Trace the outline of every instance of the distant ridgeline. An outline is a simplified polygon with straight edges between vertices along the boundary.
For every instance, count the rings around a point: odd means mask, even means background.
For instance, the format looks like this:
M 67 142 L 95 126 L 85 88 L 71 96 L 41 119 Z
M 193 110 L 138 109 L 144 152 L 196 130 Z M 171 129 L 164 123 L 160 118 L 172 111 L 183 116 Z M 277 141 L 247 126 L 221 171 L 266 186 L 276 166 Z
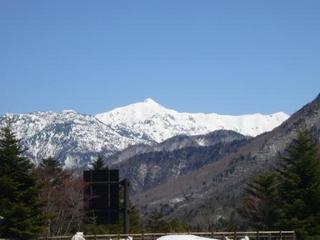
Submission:
M 6 114 L 0 118 L 0 125 L 3 125 L 6 118 L 10 118 L 18 137 L 23 140 L 23 144 L 27 150 L 25 154 L 36 162 L 40 162 L 44 158 L 51 156 L 59 160 L 68 168 L 74 168 L 85 167 L 94 158 L 99 154 L 105 157 L 107 157 L 130 146 L 139 144 L 150 145 L 162 142 L 174 136 L 183 135 L 191 136 L 196 135 L 204 135 L 216 130 L 231 130 L 246 136 L 254 136 L 270 130 L 279 125 L 289 117 L 282 112 L 269 115 L 256 114 L 237 116 L 232 116 L 213 114 L 207 114 L 199 113 L 195 114 L 187 113 L 180 113 L 171 109 L 167 109 L 150 99 L 146 99 L 144 102 L 136 103 L 94 116 L 78 113 L 72 110 L 68 110 L 61 112 L 35 112 L 27 114 Z M 198 143 L 199 146 L 206 146 L 207 142 L 202 142 L 199 138 Z M 107 164 L 114 164 L 110 160 Z

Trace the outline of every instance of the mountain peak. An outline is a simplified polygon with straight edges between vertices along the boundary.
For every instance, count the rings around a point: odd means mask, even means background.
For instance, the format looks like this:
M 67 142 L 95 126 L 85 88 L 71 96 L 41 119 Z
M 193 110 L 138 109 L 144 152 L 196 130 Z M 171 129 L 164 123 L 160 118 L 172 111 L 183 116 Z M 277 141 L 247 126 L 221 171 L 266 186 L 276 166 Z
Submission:
M 143 105 L 155 107 L 160 107 L 164 108 L 163 107 L 162 105 L 158 103 L 154 100 L 151 98 L 146 98 L 142 103 Z
M 146 103 L 157 104 L 159 103 L 155 102 L 152 98 L 147 98 L 142 102 Z
M 122 111 L 120 112 L 127 111 L 143 112 L 146 111 L 161 111 L 165 110 L 165 107 L 164 107 L 155 101 L 151 98 L 146 98 L 144 101 L 138 102 L 122 107 L 111 110 L 111 112 L 116 111 Z
M 148 111 L 148 112 L 153 111 L 157 112 L 160 111 L 166 111 L 167 109 L 160 104 L 156 102 L 156 101 L 151 98 L 146 98 L 144 101 L 135 103 L 125 106 L 119 109 L 126 110 L 130 109 L 132 110 L 141 112 Z

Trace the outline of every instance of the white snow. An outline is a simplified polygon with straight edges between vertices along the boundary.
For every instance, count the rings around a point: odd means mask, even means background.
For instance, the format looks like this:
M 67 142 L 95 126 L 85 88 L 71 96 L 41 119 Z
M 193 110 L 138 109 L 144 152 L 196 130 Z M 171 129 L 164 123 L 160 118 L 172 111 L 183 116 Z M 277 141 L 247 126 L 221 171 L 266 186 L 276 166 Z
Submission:
M 87 163 L 79 161 L 79 156 L 104 152 L 110 155 L 131 145 L 140 144 L 152 144 L 156 142 L 161 142 L 171 137 L 182 134 L 187 135 L 198 135 L 221 129 L 233 130 L 245 135 L 254 136 L 270 130 L 279 125 L 290 116 L 282 112 L 268 115 L 256 114 L 237 116 L 197 113 L 181 113 L 164 107 L 149 98 L 142 102 L 133 104 L 93 116 L 78 113 L 73 110 L 65 110 L 61 112 L 36 112 L 25 114 L 17 114 L 9 113 L 0 118 L 0 125 L 5 124 L 5 118 L 9 118 L 12 120 L 14 129 L 18 138 L 23 139 L 23 145 L 27 147 L 26 153 L 37 163 L 44 158 L 51 156 L 61 159 L 67 167 L 71 167 L 77 164 L 82 166 Z M 205 145 L 205 142 L 199 140 L 200 145 Z
M 83 232 L 78 232 L 70 239 L 73 240 L 85 240 Z
M 23 139 L 22 144 L 27 148 L 26 153 L 37 163 L 47 157 L 63 157 L 64 165 L 69 168 L 79 165 L 84 166 L 85 162 L 79 162 L 79 154 L 96 153 L 106 150 L 111 153 L 126 148 L 127 146 L 145 142 L 138 139 L 121 135 L 117 132 L 101 122 L 93 116 L 81 114 L 74 111 L 69 110 L 60 112 L 37 112 L 25 114 L 6 114 L 5 117 L 11 119 L 14 130 L 18 138 Z M 0 125 L 6 124 L 4 118 L 0 120 Z
M 216 240 L 218 239 L 202 237 L 194 235 L 167 235 L 159 238 L 156 240 Z M 240 239 L 241 240 L 250 240 L 248 236 L 246 236 Z M 232 240 L 231 238 L 225 237 L 225 240 Z
M 182 202 L 186 199 L 182 197 L 177 197 L 172 199 L 169 201 L 169 202 L 174 204 Z
M 167 236 L 163 236 L 157 239 L 158 240 L 217 240 L 212 238 L 201 237 L 194 235 L 165 235 Z
M 268 115 L 258 114 L 260 113 L 236 116 L 226 115 L 219 115 L 215 113 L 208 114 L 202 113 L 181 113 L 174 110 L 168 109 L 155 102 L 155 101 L 149 98 L 142 102 L 133 104 L 96 115 L 99 120 L 115 129 L 125 129 L 142 138 L 146 138 L 157 142 L 161 142 L 169 138 L 179 134 L 194 135 L 205 134 L 215 130 L 223 129 L 232 130 L 247 136 L 256 136 L 262 133 L 269 131 L 278 126 L 290 116 L 282 112 L 280 112 Z

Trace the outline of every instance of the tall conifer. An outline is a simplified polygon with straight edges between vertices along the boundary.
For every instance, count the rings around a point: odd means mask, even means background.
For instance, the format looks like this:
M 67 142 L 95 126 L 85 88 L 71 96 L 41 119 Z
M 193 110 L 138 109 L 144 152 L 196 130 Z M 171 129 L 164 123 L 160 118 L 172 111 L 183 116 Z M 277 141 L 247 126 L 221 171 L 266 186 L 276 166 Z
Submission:
M 42 204 L 39 197 L 40 189 L 34 173 L 34 168 L 31 162 L 27 158 L 20 156 L 23 152 L 20 146 L 20 141 L 15 136 L 12 130 L 10 123 L 9 123 L 1 130 L 0 137 L 0 215 L 3 219 L 0 225 L 0 236 L 11 239 L 22 239 L 26 240 L 34 238 L 36 234 L 40 233 L 43 223 L 43 216 L 41 212 L 41 208 Z
M 281 200 L 281 207 L 283 214 L 281 221 L 283 228 L 296 230 L 299 236 L 314 235 L 320 235 L 320 161 L 316 146 L 311 139 L 309 133 L 306 131 L 301 131 L 296 139 L 287 150 L 287 156 L 283 158 L 280 171 L 281 183 L 279 187 L 279 191 Z
M 253 182 L 249 183 L 246 189 L 247 194 L 245 198 L 243 199 L 242 206 L 239 210 L 240 214 L 250 227 L 254 228 L 256 230 L 274 230 L 278 228 L 278 219 L 280 215 L 280 211 L 278 203 L 279 199 L 277 187 L 278 178 L 276 174 L 272 172 L 267 172 L 256 177 Z
M 105 164 L 101 156 L 99 154 L 98 158 L 93 161 L 92 161 L 91 165 L 92 165 L 90 170 L 107 170 L 108 168 Z

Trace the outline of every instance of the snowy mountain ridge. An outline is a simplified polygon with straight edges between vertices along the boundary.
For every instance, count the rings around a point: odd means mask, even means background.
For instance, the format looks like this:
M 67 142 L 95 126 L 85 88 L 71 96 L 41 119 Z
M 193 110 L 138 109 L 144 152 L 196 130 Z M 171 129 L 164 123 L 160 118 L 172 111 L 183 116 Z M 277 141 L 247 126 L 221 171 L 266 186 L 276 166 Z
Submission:
M 37 112 L 25 114 L 7 114 L 0 119 L 0 125 L 5 124 L 5 118 L 11 119 L 14 130 L 18 138 L 22 139 L 22 144 L 26 149 L 26 155 L 32 159 L 37 163 L 44 158 L 51 156 L 59 159 L 68 167 L 80 167 L 84 165 L 99 153 L 103 155 L 108 155 L 127 147 L 127 146 L 145 142 L 138 139 L 134 139 L 121 135 L 106 125 L 102 123 L 93 116 L 81 114 L 74 111 L 69 110 L 60 112 Z
M 141 138 L 147 137 L 151 140 L 159 143 L 173 136 L 182 134 L 189 135 L 194 135 L 205 134 L 213 131 L 222 129 L 235 131 L 241 134 L 254 137 L 260 134 L 271 130 L 279 125 L 289 117 L 286 113 L 280 112 L 268 115 L 258 114 L 252 114 L 236 116 L 226 115 L 221 115 L 214 113 L 209 114 L 201 113 L 181 113 L 174 110 L 168 109 L 160 105 L 150 98 L 149 98 L 142 102 L 133 104 L 110 111 L 105 113 L 97 114 L 96 118 L 107 125 L 119 130 L 124 128 L 129 130 Z
M 288 114 L 280 113 L 265 115 L 258 114 L 238 116 L 228 116 L 224 115 L 196 113 L 197 114 L 181 113 L 174 110 L 167 109 L 151 99 L 148 99 L 143 102 L 133 104 L 112 110 L 108 112 L 99 114 L 95 116 L 78 113 L 72 110 L 65 110 L 61 112 L 36 112 L 24 114 L 17 114 L 9 113 L 0 117 L 0 125 L 5 125 L 5 119 L 10 118 L 13 126 L 18 138 L 23 139 L 22 143 L 27 149 L 25 154 L 37 163 L 46 157 L 52 156 L 62 161 L 66 167 L 81 167 L 87 165 L 88 161 L 100 154 L 104 156 L 108 156 L 129 146 L 137 144 L 152 144 L 161 142 L 171 137 L 182 134 L 187 135 L 194 135 L 205 134 L 220 129 L 232 130 L 248 136 L 255 136 L 266 131 L 270 131 L 288 118 Z

